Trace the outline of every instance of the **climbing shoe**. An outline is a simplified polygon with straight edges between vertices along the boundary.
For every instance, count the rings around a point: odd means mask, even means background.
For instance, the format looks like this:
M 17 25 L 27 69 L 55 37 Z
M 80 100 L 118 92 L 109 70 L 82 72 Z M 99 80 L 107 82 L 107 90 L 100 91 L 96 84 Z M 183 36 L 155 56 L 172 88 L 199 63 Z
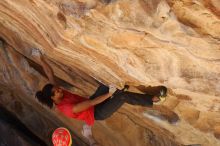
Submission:
M 162 86 L 159 92 L 156 96 L 157 97 L 160 99 L 158 101 L 154 101 L 153 104 L 158 105 L 162 104 L 166 99 L 167 93 L 167 88 L 164 86 Z

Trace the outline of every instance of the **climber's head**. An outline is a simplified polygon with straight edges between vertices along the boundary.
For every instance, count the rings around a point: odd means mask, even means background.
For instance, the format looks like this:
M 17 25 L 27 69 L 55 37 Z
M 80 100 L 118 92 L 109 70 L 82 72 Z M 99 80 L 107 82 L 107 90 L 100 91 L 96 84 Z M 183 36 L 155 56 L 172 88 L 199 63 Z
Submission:
M 56 101 L 63 97 L 63 93 L 62 89 L 58 87 L 51 84 L 46 84 L 40 92 L 39 90 L 36 94 L 36 99 L 37 97 L 38 101 L 47 106 L 51 108 L 53 107 L 53 101 Z
M 53 101 L 59 101 L 63 96 L 63 90 L 58 86 L 53 86 L 52 91 L 51 90 L 52 96 L 51 97 Z

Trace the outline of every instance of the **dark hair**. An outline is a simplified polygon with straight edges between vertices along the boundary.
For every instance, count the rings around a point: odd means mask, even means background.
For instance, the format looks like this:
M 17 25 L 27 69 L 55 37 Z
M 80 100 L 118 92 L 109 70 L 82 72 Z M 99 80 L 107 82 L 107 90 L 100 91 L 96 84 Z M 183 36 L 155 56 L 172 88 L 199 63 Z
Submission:
M 51 96 L 53 96 L 52 90 L 53 86 L 52 84 L 46 84 L 41 91 L 36 92 L 35 96 L 38 100 L 40 102 L 44 105 L 49 106 L 47 107 L 52 108 L 53 106 L 53 99 L 52 101 Z

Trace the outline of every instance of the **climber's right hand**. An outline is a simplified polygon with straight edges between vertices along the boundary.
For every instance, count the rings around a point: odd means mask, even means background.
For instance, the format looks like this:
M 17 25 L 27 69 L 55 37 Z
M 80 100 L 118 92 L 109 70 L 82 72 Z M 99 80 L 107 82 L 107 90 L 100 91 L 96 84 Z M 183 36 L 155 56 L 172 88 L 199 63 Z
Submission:
M 44 54 L 43 50 L 42 50 L 38 48 L 32 48 L 31 52 L 31 56 L 36 57 L 42 57 Z
M 117 89 L 114 85 L 109 85 L 109 93 L 113 94 Z

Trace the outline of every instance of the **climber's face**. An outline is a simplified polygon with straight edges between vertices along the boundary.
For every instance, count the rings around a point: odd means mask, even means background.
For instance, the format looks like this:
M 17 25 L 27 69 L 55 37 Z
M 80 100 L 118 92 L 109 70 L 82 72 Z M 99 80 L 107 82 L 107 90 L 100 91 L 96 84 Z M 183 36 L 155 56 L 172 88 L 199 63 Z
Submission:
M 60 87 L 56 86 L 54 86 L 52 90 L 52 92 L 53 96 L 51 98 L 55 101 L 62 99 L 63 95 L 63 91 Z

